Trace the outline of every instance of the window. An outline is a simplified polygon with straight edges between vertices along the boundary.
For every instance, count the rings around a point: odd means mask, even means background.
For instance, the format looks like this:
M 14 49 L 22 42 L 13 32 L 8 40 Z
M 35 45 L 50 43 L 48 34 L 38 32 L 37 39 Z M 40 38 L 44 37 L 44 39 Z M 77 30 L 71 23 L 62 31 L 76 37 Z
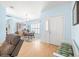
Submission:
M 34 23 L 36 24 L 31 24 L 31 31 L 32 31 L 39 34 L 40 30 L 40 23 Z

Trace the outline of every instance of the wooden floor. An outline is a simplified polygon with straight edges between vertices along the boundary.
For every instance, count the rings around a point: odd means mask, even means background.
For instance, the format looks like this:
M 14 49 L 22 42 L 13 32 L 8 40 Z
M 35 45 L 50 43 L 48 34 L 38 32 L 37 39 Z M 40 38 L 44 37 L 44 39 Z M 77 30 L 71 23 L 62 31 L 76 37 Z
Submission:
M 53 56 L 53 52 L 55 52 L 56 51 L 58 47 L 54 45 L 46 43 L 40 42 L 39 40 L 35 40 L 31 42 L 28 42 L 24 41 L 20 50 L 18 54 L 18 57 L 25 57 L 26 56 L 31 57 L 29 56 L 36 57 L 46 57 Z

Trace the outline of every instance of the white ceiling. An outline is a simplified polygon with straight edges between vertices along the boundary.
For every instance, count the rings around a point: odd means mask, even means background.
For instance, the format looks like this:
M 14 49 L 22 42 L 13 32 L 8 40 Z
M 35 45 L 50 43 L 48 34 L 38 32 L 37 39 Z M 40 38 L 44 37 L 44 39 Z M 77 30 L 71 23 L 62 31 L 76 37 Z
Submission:
M 65 1 L 67 2 L 63 1 L 65 2 L 61 1 L 60 2 L 58 1 L 49 1 L 51 2 L 47 1 L 7 1 L 3 2 L 0 2 L 0 4 L 4 5 L 5 7 L 6 5 L 7 13 L 7 14 L 11 14 L 17 16 L 24 18 L 28 18 L 32 19 L 39 18 L 42 10 L 46 8 L 47 8 L 52 5 L 53 6 L 59 5 L 61 4 L 72 3 L 70 2 L 69 2 Z M 12 6 L 12 7 L 11 8 L 11 6 Z

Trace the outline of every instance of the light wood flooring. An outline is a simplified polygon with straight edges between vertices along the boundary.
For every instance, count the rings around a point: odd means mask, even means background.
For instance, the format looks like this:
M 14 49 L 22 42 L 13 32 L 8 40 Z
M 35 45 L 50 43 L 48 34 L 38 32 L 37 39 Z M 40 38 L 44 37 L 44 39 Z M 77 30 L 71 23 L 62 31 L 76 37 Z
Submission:
M 31 42 L 24 41 L 20 50 L 18 54 L 18 57 L 48 57 L 52 56 L 53 58 L 53 52 L 56 52 L 58 48 L 59 47 L 52 44 L 42 42 L 39 40 L 34 40 Z

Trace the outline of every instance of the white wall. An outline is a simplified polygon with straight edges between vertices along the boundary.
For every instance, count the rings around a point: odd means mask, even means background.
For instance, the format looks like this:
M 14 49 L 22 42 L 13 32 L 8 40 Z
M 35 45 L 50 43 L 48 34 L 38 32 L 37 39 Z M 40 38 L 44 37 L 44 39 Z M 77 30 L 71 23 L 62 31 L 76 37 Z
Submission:
M 75 56 L 79 56 L 79 24 L 78 25 L 73 26 L 73 28 L 72 28 L 72 42 L 73 42 L 74 53 L 75 53 Z M 76 44 L 73 42 L 73 40 L 76 42 Z M 77 45 L 76 45 L 77 44 Z

